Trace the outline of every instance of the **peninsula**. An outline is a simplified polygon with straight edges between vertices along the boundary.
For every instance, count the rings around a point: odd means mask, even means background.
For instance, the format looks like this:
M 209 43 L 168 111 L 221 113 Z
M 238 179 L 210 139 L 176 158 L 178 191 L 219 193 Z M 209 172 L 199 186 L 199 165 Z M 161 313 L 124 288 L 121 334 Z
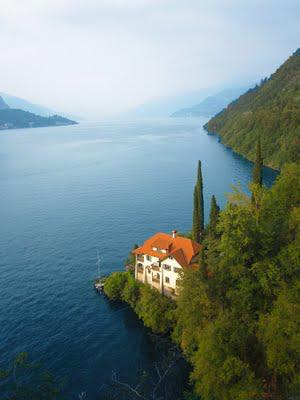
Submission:
M 38 115 L 30 112 L 19 109 L 10 108 L 5 102 L 0 95 L 0 130 L 11 129 L 29 128 L 44 127 L 56 126 L 69 125 L 73 125 L 78 123 L 74 121 L 57 115 L 47 117 Z

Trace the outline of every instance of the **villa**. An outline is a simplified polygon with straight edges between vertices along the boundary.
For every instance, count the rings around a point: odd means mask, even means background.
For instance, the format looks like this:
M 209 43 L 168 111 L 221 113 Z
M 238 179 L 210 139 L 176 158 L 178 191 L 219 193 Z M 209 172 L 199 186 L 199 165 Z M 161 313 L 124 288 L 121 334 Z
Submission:
M 165 295 L 174 298 L 178 293 L 178 283 L 181 277 L 181 272 L 185 269 L 198 269 L 198 258 L 201 247 L 199 244 L 190 239 L 179 236 L 173 230 L 171 235 L 164 233 L 158 233 L 146 240 L 142 246 L 134 250 L 133 253 L 136 257 L 135 268 L 135 279 L 143 283 L 147 283 Z

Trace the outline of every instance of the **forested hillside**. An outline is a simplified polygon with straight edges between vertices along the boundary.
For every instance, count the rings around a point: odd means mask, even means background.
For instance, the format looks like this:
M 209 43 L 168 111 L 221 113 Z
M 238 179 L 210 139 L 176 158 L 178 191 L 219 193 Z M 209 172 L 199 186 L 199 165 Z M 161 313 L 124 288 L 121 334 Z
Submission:
M 11 129 L 41 127 L 53 126 L 66 125 L 72 125 L 78 123 L 69 119 L 56 115 L 48 117 L 43 117 L 23 110 L 6 108 L 7 109 L 0 109 L 0 130 L 7 129 Z
M 263 80 L 261 84 L 250 90 L 235 101 L 208 122 L 205 127 L 209 132 L 221 135 L 223 143 L 253 161 L 255 154 L 255 144 L 260 136 L 263 150 L 264 164 L 279 170 L 287 162 L 300 161 L 300 48 L 268 79 Z
M 220 212 L 214 196 L 211 203 L 210 220 L 202 237 L 202 249 L 199 262 L 199 270 L 184 270 L 179 296 L 175 303 L 147 285 L 136 282 L 131 272 L 118 272 L 111 275 L 105 282 L 104 292 L 112 299 L 122 299 L 131 305 L 144 324 L 155 332 L 170 333 L 173 339 L 181 348 L 186 359 L 190 362 L 192 369 L 190 377 L 195 390 L 184 398 L 190 400 L 267 400 L 299 399 L 300 389 L 300 333 L 300 165 L 295 163 L 284 166 L 273 187 L 268 189 L 262 186 L 260 176 L 254 168 L 251 197 L 237 190 L 231 195 L 224 210 Z M 149 399 L 139 388 L 138 393 L 140 398 Z

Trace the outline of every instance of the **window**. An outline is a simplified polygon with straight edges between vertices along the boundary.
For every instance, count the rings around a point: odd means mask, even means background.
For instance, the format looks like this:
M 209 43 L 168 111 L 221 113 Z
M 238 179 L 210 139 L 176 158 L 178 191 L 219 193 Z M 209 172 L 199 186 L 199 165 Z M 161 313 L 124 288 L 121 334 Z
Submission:
M 160 274 L 158 273 L 154 274 L 152 276 L 152 281 L 159 283 L 160 281 Z
M 162 249 L 158 247 L 153 247 L 152 250 L 155 251 L 159 252 L 160 253 L 165 253 L 166 255 L 167 251 L 166 249 Z
M 169 277 L 165 277 L 165 283 L 170 283 L 170 281 Z
M 151 256 L 147 255 L 146 258 L 149 262 L 150 261 L 152 260 Z
M 177 273 L 181 272 L 181 268 L 175 267 L 173 268 L 175 269 L 173 269 L 175 273 Z
M 141 273 L 143 272 L 143 264 L 139 263 L 137 265 L 137 271 Z
M 164 269 L 168 271 L 171 271 L 171 266 L 166 264 L 164 264 Z

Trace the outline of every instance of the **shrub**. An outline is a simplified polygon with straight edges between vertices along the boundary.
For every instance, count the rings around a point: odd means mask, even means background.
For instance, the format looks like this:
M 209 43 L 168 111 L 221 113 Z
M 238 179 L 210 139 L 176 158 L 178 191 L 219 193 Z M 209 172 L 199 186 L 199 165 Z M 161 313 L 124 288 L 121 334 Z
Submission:
M 117 300 L 117 299 L 122 300 L 122 296 L 124 288 L 128 280 L 129 273 L 125 272 L 114 272 L 105 280 L 104 289 L 105 294 L 110 298 L 110 299 Z
M 139 298 L 140 292 L 140 285 L 135 279 L 133 275 L 129 272 L 127 272 L 127 280 L 123 289 L 122 294 L 122 300 L 126 302 L 133 308 L 135 308 Z
M 138 315 L 143 321 L 145 325 L 153 330 L 153 332 L 160 333 L 166 333 L 170 331 L 174 324 L 175 317 L 175 313 L 174 311 L 176 307 L 175 303 L 173 301 L 162 295 L 159 292 L 147 285 L 142 285 L 140 291 L 140 297 L 135 309 Z
M 163 296 L 156 290 L 151 288 L 150 286 L 138 283 L 130 272 L 114 272 L 105 280 L 104 290 L 105 294 L 112 300 L 122 300 L 129 304 L 137 314 L 139 318 L 143 320 L 144 324 L 156 333 L 165 333 L 170 332 L 174 325 L 175 321 L 175 302 Z

